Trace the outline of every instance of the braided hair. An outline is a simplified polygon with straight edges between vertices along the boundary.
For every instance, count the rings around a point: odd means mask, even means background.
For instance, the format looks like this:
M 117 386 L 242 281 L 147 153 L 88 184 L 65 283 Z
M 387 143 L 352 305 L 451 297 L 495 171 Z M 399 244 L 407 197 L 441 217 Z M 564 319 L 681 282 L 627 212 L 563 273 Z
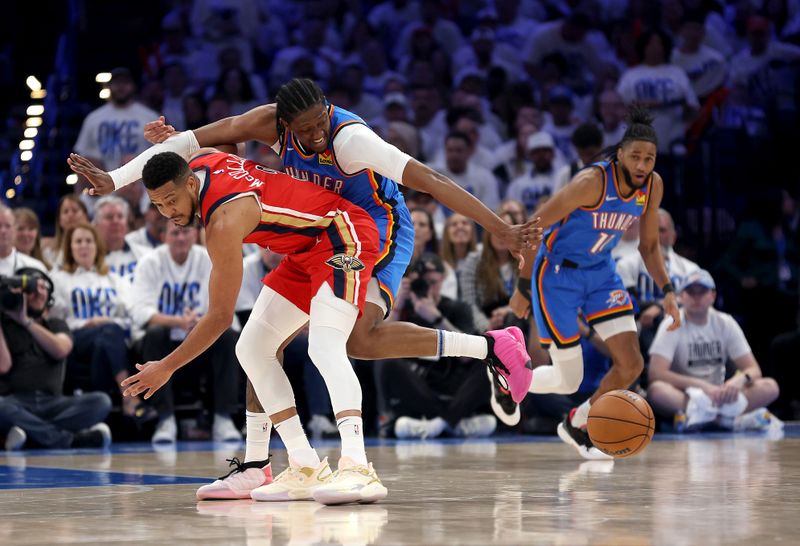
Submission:
M 275 97 L 277 106 L 276 119 L 277 129 L 279 141 L 283 140 L 285 130 L 281 121 L 285 121 L 288 125 L 301 113 L 316 105 L 325 103 L 325 97 L 321 89 L 315 82 L 310 79 L 304 78 L 294 78 L 287 83 L 280 87 Z
M 650 142 L 657 146 L 658 145 L 656 133 L 652 125 L 654 118 L 647 108 L 638 104 L 634 104 L 628 108 L 628 126 L 620 142 L 603 150 L 603 154 L 607 160 L 613 160 L 616 156 L 617 150 L 629 142 L 638 141 L 643 141 Z

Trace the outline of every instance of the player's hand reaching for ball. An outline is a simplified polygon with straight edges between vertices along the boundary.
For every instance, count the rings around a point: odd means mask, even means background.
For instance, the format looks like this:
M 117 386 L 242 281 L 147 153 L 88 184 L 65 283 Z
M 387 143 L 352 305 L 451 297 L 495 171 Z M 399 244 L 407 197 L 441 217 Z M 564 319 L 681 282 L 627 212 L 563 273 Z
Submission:
M 681 326 L 681 321 L 680 314 L 675 293 L 670 291 L 665 297 L 663 302 L 664 314 L 665 316 L 671 316 L 673 320 L 672 324 L 668 326 L 667 331 L 673 331 L 677 329 Z
M 144 399 L 148 399 L 160 388 L 169 381 L 172 371 L 160 361 L 152 361 L 142 364 L 136 364 L 136 368 L 140 372 L 121 381 L 121 386 L 125 388 L 122 396 L 129 396 L 134 397 L 144 393 Z
M 67 161 L 72 171 L 77 174 L 84 177 L 91 183 L 92 187 L 88 191 L 89 195 L 98 196 L 108 195 L 113 192 L 115 188 L 112 178 L 109 174 L 96 166 L 92 162 L 76 153 L 71 153 Z
M 164 116 L 162 116 L 157 120 L 147 123 L 144 128 L 144 138 L 149 142 L 153 144 L 162 143 L 177 132 L 173 126 L 166 124 Z

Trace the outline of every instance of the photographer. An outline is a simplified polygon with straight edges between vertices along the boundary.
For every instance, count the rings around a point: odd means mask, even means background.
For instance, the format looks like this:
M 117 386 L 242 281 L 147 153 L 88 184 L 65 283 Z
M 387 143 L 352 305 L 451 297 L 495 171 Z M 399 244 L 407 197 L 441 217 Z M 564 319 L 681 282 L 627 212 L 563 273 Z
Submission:
M 433 438 L 447 431 L 457 436 L 488 436 L 496 429 L 495 416 L 477 413 L 487 404 L 490 394 L 490 386 L 486 379 L 485 365 L 481 361 L 451 357 L 439 359 L 436 363 L 420 359 L 391 360 L 384 363 L 380 376 L 382 395 L 392 413 L 398 416 L 394 426 L 395 435 L 399 438 L 421 437 Z M 424 253 L 410 268 L 410 273 L 403 279 L 392 314 L 392 320 L 405 320 L 422 326 L 474 334 L 475 330 L 471 308 L 464 302 L 452 300 L 441 295 L 441 288 L 444 277 L 444 264 L 438 256 Z
M 45 274 L 33 268 L 24 268 L 17 271 L 17 277 L 5 277 L 0 280 L 0 300 L 3 310 L 0 314 L 0 433 L 6 436 L 5 446 L 8 451 L 22 448 L 28 440 L 37 446 L 49 448 L 86 447 L 106 447 L 111 441 L 110 431 L 102 421 L 110 412 L 111 402 L 105 393 L 91 393 L 75 396 L 62 396 L 65 360 L 73 345 L 69 329 L 63 320 L 48 318 L 48 310 L 52 303 L 53 283 Z

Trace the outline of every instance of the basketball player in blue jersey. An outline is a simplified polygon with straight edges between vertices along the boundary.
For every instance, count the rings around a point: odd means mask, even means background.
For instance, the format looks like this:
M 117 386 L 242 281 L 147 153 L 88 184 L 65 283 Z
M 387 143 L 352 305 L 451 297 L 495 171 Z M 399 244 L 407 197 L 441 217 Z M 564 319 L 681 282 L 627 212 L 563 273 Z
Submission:
M 652 118 L 646 110 L 634 107 L 630 113 L 630 122 L 621 142 L 608 154 L 607 159 L 582 170 L 560 191 L 536 212 L 546 230 L 544 241 L 534 260 L 529 257 L 511 301 L 512 310 L 520 317 L 528 316 L 532 305 L 542 345 L 549 348 L 552 364 L 534 369 L 530 392 L 567 394 L 574 393 L 582 382 L 584 370 L 577 317 L 580 310 L 597 335 L 603 339 L 611 353 L 613 365 L 591 398 L 573 411 L 558 427 L 558 435 L 587 459 L 604 459 L 611 458 L 594 447 L 585 430 L 590 406 L 599 396 L 611 390 L 628 388 L 641 374 L 643 366 L 630 297 L 617 273 L 611 251 L 622 235 L 635 220 L 640 217 L 640 252 L 648 271 L 665 295 L 663 311 L 674 319 L 668 330 L 679 328 L 680 320 L 674 288 L 670 282 L 660 248 L 658 211 L 663 195 L 663 179 L 654 171 L 657 143 Z M 502 404 L 513 409 L 514 404 Z
M 147 125 L 146 136 L 157 145 L 102 179 L 91 180 L 94 194 L 105 194 L 139 179 L 145 162 L 158 152 L 174 151 L 186 159 L 199 148 L 255 140 L 271 146 L 281 158 L 289 174 L 331 190 L 365 209 L 374 219 L 380 234 L 381 251 L 368 289 L 365 309 L 357 322 L 348 343 L 349 356 L 364 359 L 408 358 L 427 356 L 463 356 L 486 360 L 499 383 L 519 402 L 527 393 L 531 372 L 522 332 L 514 327 L 477 336 L 422 327 L 405 322 L 384 322 L 412 254 L 414 233 L 409 213 L 397 183 L 430 194 L 451 209 L 477 221 L 515 253 L 537 247 L 542 235 L 537 219 L 522 225 L 510 225 L 451 180 L 410 157 L 380 138 L 356 115 L 328 103 L 319 87 L 309 79 L 295 79 L 282 86 L 276 95 L 276 104 L 268 104 L 195 130 L 176 134 L 162 119 Z M 251 387 L 248 382 L 247 409 L 248 430 L 263 429 L 267 434 L 270 426 Z M 260 455 L 251 456 L 249 433 L 245 463 L 262 461 Z

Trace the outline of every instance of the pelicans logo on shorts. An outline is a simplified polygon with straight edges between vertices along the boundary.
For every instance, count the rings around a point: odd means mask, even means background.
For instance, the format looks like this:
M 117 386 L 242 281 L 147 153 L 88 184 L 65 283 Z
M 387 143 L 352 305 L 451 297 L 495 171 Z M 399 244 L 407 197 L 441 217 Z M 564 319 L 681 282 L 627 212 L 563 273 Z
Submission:
M 628 295 L 627 291 L 621 290 L 614 290 L 609 293 L 609 298 L 605 301 L 609 308 L 617 306 L 624 305 L 627 301 Z
M 346 272 L 357 271 L 362 271 L 366 266 L 356 257 L 341 253 L 335 255 L 328 259 L 325 263 L 333 268 L 342 270 Z

